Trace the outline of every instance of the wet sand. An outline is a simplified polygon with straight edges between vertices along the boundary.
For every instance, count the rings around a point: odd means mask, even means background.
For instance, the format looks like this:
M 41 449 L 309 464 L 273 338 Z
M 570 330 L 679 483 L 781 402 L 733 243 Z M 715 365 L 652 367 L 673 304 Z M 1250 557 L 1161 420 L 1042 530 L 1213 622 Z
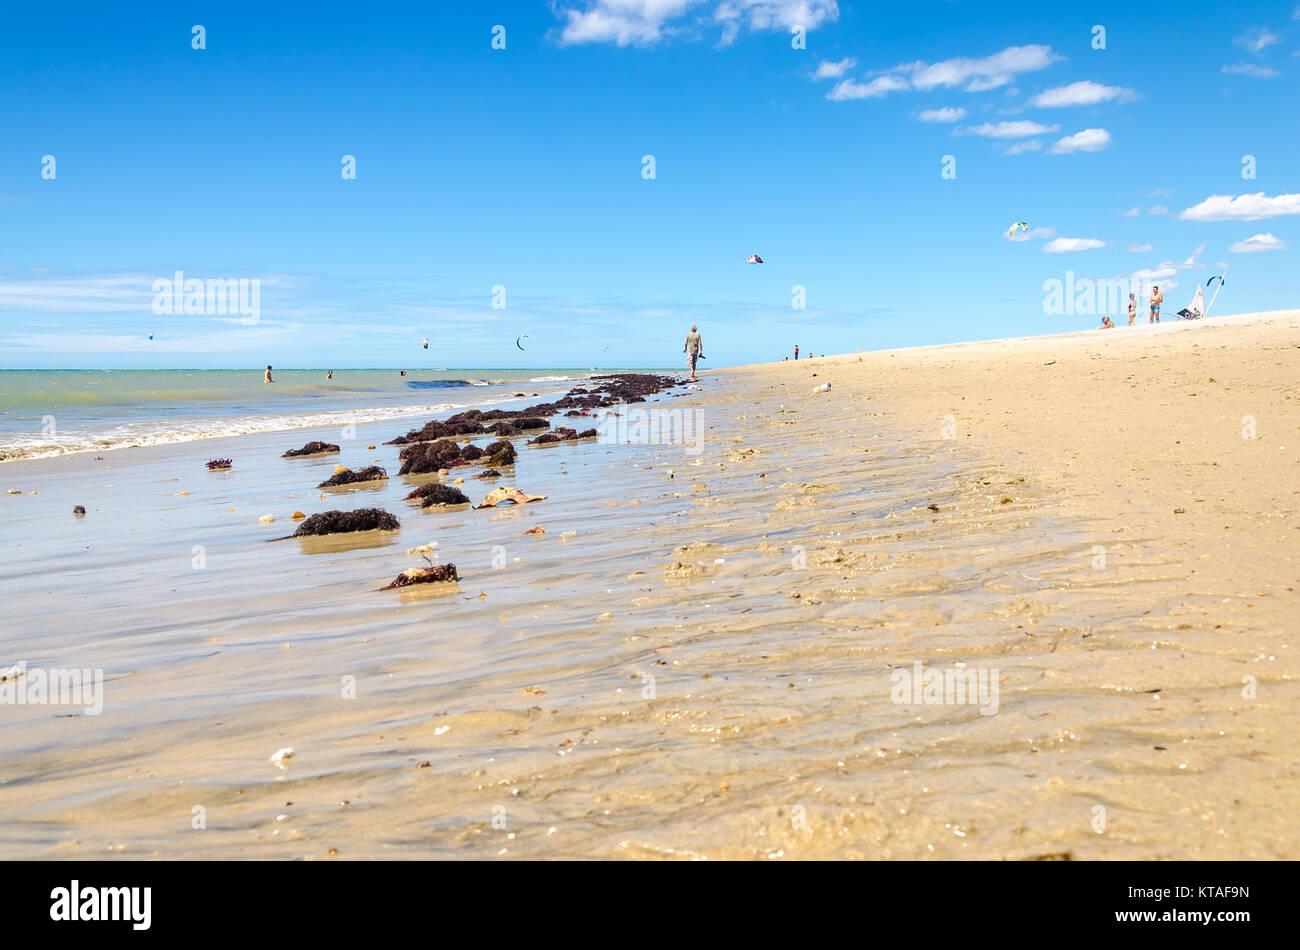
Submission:
M 1297 856 L 1297 595 L 1300 312 L 1033 339 L 835 357 L 710 372 L 696 390 L 657 404 L 702 413 L 709 441 L 697 456 L 676 445 L 577 444 L 525 449 L 511 478 L 461 485 L 476 503 L 493 484 L 514 484 L 548 500 L 516 509 L 419 511 L 400 497 L 433 477 L 396 478 L 396 423 L 362 426 L 340 456 L 285 461 L 280 451 L 338 433 L 304 431 L 3 465 L 0 486 L 40 493 L 1 496 L 8 630 L 0 640 L 0 665 L 103 667 L 105 710 L 97 717 L 48 706 L 0 706 L 0 846 L 9 857 L 478 858 L 1278 858 Z M 896 704 L 893 675 L 916 663 L 994 673 L 1000 688 L 996 714 L 969 704 Z M 398 535 L 263 543 L 291 531 L 290 512 L 374 505 L 403 519 Z M 377 592 L 412 561 L 404 549 L 437 540 L 436 563 L 456 562 L 463 580 L 441 590 Z M 317 492 L 336 464 L 375 462 L 395 476 L 380 486 Z M 203 460 L 233 456 L 232 472 L 208 473 Z M 298 753 L 280 769 L 267 759 L 286 745 Z

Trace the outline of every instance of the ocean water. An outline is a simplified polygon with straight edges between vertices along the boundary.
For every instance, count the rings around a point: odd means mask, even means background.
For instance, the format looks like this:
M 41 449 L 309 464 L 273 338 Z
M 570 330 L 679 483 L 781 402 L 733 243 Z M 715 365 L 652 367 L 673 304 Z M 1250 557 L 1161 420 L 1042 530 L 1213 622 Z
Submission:
M 541 397 L 562 393 L 596 374 L 618 370 L 564 369 L 472 369 L 410 370 L 402 377 L 397 369 L 340 369 L 327 381 L 325 369 L 273 370 L 274 384 L 266 385 L 259 370 L 0 370 L 0 461 L 172 443 L 299 428 L 342 427 L 406 416 L 426 416 L 490 404 L 509 405 L 516 393 Z

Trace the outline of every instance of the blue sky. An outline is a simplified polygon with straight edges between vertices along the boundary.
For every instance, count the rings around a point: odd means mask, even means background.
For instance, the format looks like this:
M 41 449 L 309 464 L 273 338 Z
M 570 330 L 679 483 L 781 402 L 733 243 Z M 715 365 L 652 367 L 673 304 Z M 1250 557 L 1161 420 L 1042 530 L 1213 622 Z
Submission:
M 1053 332 L 1098 325 L 1096 314 L 1044 314 L 1044 280 L 1144 276 L 1169 288 L 1166 315 L 1184 306 L 1199 281 L 1232 264 L 1217 313 L 1300 307 L 1299 8 L 1294 4 L 916 2 L 888 5 L 808 0 L 560 0 L 533 3 L 310 4 L 282 11 L 266 4 L 10 5 L 0 40 L 0 365 L 8 368 L 298 366 L 506 367 L 675 365 L 689 323 L 700 323 L 711 366 L 818 353 Z M 153 282 L 179 271 L 188 278 L 260 280 L 257 323 L 214 314 L 155 314 Z M 356 156 L 356 179 L 341 177 L 343 155 Z M 1018 219 L 1033 229 L 1009 241 L 1003 232 Z M 192 49 L 193 25 L 204 26 L 206 49 Z M 505 27 L 505 49 L 492 49 L 493 26 Z M 505 287 L 504 309 L 493 309 L 493 287 Z M 955 177 L 942 177 L 944 155 L 955 158 Z M 644 155 L 654 155 L 654 178 L 643 177 Z

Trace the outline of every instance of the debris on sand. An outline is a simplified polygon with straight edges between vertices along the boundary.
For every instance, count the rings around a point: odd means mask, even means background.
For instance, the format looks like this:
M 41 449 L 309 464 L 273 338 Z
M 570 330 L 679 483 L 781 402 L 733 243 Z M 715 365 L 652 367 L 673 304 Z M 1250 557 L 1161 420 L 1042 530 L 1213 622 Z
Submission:
M 824 382 L 812 390 L 812 394 L 816 394 L 830 391 L 832 387 L 830 382 Z
M 75 505 L 73 511 L 74 516 L 79 517 L 84 517 L 86 514 L 86 509 L 80 505 Z
M 259 517 L 259 524 L 272 524 L 276 521 L 274 514 L 266 514 Z
M 411 431 L 386 443 L 392 445 L 406 445 L 415 443 L 428 442 L 463 435 L 474 435 L 486 433 L 483 425 L 468 414 L 463 413 L 445 421 L 432 420 L 420 429 Z
M 519 409 L 467 410 L 442 421 L 433 421 L 389 443 L 402 445 L 466 434 L 493 432 L 501 437 L 512 437 L 530 429 L 549 428 L 548 417 L 572 410 L 583 412 L 625 403 L 644 402 L 646 397 L 683 384 L 676 378 L 651 374 L 604 374 L 591 377 L 583 387 L 576 387 L 554 402 L 537 404 Z
M 205 466 L 210 470 L 229 470 L 232 466 L 233 460 L 229 458 L 210 459 Z
M 447 582 L 454 582 L 459 579 L 456 567 L 452 562 L 442 565 L 435 565 L 410 569 L 402 572 L 388 585 L 379 589 L 384 591 L 408 586 L 413 584 Z
M 544 527 L 538 525 L 530 528 L 521 533 L 524 535 L 530 535 L 539 536 L 543 535 L 547 532 Z
M 399 457 L 402 463 L 399 475 L 435 473 L 453 466 L 469 463 L 462 459 L 461 448 L 457 443 L 451 440 L 444 439 L 413 444 L 401 450 Z
M 527 443 L 531 445 L 541 445 L 558 443 L 598 437 L 599 433 L 594 427 L 580 432 L 572 428 L 564 427 L 558 427 L 555 431 L 546 433 Z
M 423 557 L 427 560 L 437 546 L 437 542 L 434 541 L 427 544 L 411 548 L 405 552 L 407 557 Z
M 509 501 L 520 505 L 545 500 L 546 496 L 529 495 L 514 487 L 504 486 L 491 490 L 480 504 L 474 507 L 477 509 L 493 507 L 502 502 Z
M 348 512 L 337 510 L 332 510 L 318 513 L 309 517 L 299 525 L 293 536 L 298 537 L 376 530 L 391 531 L 400 529 L 400 523 L 396 517 L 382 509 L 374 508 L 367 508 Z
M 512 443 L 502 440 L 498 440 L 488 445 L 484 451 L 484 463 L 492 468 L 499 466 L 509 466 L 514 464 L 517 457 L 516 451 Z
M 281 768 L 284 768 L 284 763 L 289 759 L 293 758 L 296 754 L 295 750 L 291 747 L 286 747 L 279 750 L 271 756 L 269 761 Z
M 432 442 L 414 444 L 402 449 L 399 456 L 403 464 L 398 474 L 404 475 L 440 472 L 456 467 L 473 464 L 500 466 L 513 464 L 516 456 L 512 443 L 499 440 L 483 448 L 471 444 L 462 446 L 451 440 L 437 440 Z
M 432 484 L 414 489 L 407 497 L 407 500 L 422 499 L 422 508 L 468 504 L 470 500 L 464 493 L 455 487 L 442 484 Z
M 295 521 L 300 521 L 306 518 L 306 515 L 300 511 L 295 510 L 290 518 Z
M 338 487 L 363 482 L 388 479 L 388 475 L 384 469 L 378 466 L 370 465 L 355 471 L 341 466 L 337 468 L 332 476 L 318 485 L 317 488 Z
M 339 445 L 318 441 L 307 442 L 301 449 L 291 449 L 282 454 L 281 458 L 299 457 L 331 453 L 337 453 L 341 451 Z
M 685 579 L 699 577 L 711 572 L 713 564 L 718 563 L 717 555 L 722 551 L 721 546 L 711 542 L 698 541 L 676 548 L 673 553 L 674 561 L 665 567 L 664 576 Z

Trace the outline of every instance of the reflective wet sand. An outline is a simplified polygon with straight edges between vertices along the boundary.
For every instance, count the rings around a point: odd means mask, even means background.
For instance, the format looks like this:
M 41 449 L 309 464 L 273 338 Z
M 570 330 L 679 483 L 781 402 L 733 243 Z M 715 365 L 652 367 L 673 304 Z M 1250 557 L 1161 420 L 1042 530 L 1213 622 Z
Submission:
M 1295 857 L 1297 836 L 1297 582 L 1300 314 L 1262 322 L 861 355 L 722 371 L 656 406 L 701 412 L 709 439 L 698 456 L 677 445 L 581 444 L 522 450 L 507 479 L 461 485 L 476 503 L 495 483 L 549 497 L 517 509 L 421 511 L 400 497 L 430 476 L 321 496 L 314 486 L 340 464 L 397 467 L 394 424 L 362 426 L 340 456 L 286 461 L 278 453 L 317 435 L 307 431 L 4 465 L 1 485 L 40 494 L 1 496 L 7 631 L 0 640 L 0 665 L 102 667 L 107 682 L 101 716 L 51 706 L 0 706 L 0 846 L 9 857 L 496 858 L 1199 858 Z M 927 669 L 981 671 L 999 684 L 995 713 L 972 703 L 895 703 L 895 683 L 918 660 Z M 400 516 L 399 534 L 266 542 L 292 532 L 291 512 L 375 505 Z M 435 563 L 456 562 L 460 584 L 378 593 L 412 561 L 404 550 L 436 540 Z M 231 473 L 208 473 L 203 460 L 233 456 Z M 297 752 L 281 769 L 267 760 L 290 745 Z

